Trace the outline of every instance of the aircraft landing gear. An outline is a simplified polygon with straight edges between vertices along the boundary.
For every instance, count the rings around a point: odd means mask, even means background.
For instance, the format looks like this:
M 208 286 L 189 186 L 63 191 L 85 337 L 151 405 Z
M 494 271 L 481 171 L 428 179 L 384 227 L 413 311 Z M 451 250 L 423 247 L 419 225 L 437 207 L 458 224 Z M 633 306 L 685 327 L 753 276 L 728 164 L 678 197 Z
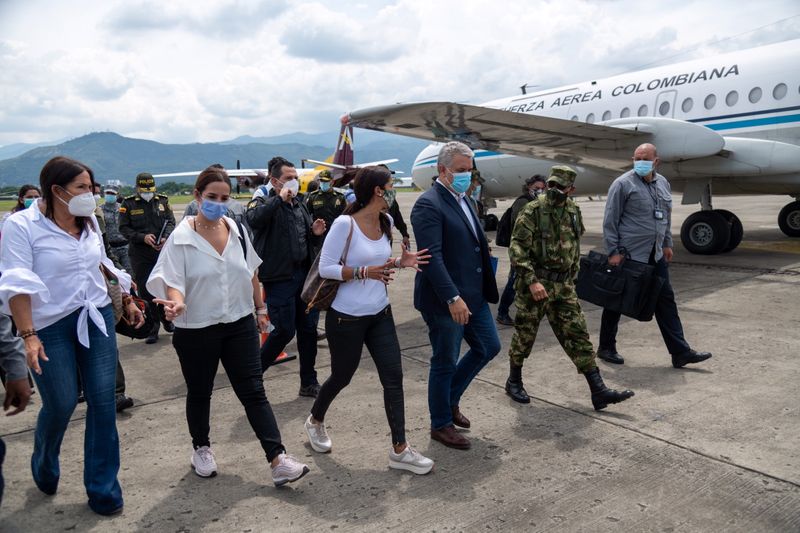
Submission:
M 686 218 L 681 227 L 681 240 L 684 247 L 691 253 L 703 255 L 713 255 L 725 251 L 731 238 L 731 225 L 724 215 L 715 210 L 696 212 Z
M 790 237 L 800 237 L 800 201 L 794 201 L 783 207 L 778 216 L 778 223 L 780 228 L 784 234 Z

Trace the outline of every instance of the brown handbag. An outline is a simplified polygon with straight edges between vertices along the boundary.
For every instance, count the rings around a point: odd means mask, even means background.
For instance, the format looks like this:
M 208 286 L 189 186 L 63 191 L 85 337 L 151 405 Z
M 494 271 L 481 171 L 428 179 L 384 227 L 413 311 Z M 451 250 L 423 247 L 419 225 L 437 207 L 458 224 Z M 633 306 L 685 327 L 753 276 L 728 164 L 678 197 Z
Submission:
M 109 269 L 101 263 L 100 268 L 101 271 L 105 280 L 108 294 L 111 299 L 115 322 L 115 324 L 118 323 L 124 314 L 123 294 L 117 276 Z
M 311 309 L 325 310 L 329 309 L 338 291 L 339 286 L 343 281 L 332 279 L 322 278 L 319 273 L 319 263 L 321 255 L 321 251 L 317 255 L 310 269 L 304 284 L 301 294 L 301 299 L 307 303 L 306 314 L 310 313 Z M 355 222 L 351 216 L 351 225 L 344 249 L 340 261 L 340 265 L 345 265 L 352 237 Z

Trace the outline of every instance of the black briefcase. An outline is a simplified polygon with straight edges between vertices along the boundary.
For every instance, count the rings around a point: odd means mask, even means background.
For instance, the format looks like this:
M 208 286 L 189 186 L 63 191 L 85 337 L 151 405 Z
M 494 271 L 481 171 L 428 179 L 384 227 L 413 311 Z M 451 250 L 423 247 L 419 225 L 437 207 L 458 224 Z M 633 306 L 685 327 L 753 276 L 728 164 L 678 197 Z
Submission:
M 665 281 L 655 274 L 654 266 L 626 258 L 621 265 L 614 267 L 609 265 L 607 255 L 592 251 L 587 256 L 581 258 L 576 289 L 577 295 L 581 299 L 640 321 L 650 321 L 653 317 L 658 295 Z

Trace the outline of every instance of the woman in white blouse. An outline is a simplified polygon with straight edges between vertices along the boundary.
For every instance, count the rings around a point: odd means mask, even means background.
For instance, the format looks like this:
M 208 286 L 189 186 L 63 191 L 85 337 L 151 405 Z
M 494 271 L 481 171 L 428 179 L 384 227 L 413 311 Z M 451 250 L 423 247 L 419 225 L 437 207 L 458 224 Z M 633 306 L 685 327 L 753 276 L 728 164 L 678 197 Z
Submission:
M 392 279 L 394 268 L 426 264 L 430 257 L 425 249 L 413 254 L 403 246 L 402 257 L 391 258 L 392 219 L 385 213 L 395 201 L 391 172 L 381 167 L 367 167 L 358 171 L 353 182 L 355 199 L 333 223 L 322 248 L 318 270 L 322 277 L 343 281 L 326 316 L 326 330 L 331 358 L 331 375 L 321 387 L 305 426 L 311 446 L 317 452 L 330 452 L 332 444 L 324 424 L 324 417 L 331 403 L 341 390 L 348 385 L 359 364 L 362 350 L 365 344 L 374 361 L 384 392 L 384 406 L 392 437 L 392 448 L 389 453 L 389 467 L 419 474 L 429 473 L 435 463 L 409 446 L 405 434 L 404 403 L 401 354 L 386 286 Z M 345 265 L 340 264 L 349 238 L 350 242 Z
M 42 406 L 37 421 L 31 466 L 34 480 L 39 489 L 49 495 L 55 494 L 60 477 L 59 454 L 62 440 L 77 401 L 78 371 L 82 379 L 87 406 L 85 437 L 84 478 L 90 509 L 104 516 L 122 511 L 123 499 L 117 476 L 119 468 L 119 445 L 115 419 L 115 374 L 117 355 L 114 314 L 100 262 L 115 274 L 124 293 L 130 290 L 130 275 L 116 269 L 106 256 L 96 219 L 92 171 L 80 162 L 64 157 L 54 157 L 43 168 L 39 177 L 43 197 L 35 206 L 12 214 L 3 226 L 0 258 L 0 298 L 3 313 L 11 313 L 25 345 L 27 359 L 42 399 Z M 125 312 L 140 325 L 144 320 L 135 304 L 130 304 Z
M 261 262 L 246 234 L 234 220 L 224 216 L 231 193 L 230 178 L 222 168 L 210 167 L 199 174 L 193 193 L 200 206 L 197 216 L 184 218 L 168 239 L 147 282 L 147 289 L 165 309 L 167 319 L 175 322 L 173 342 L 187 386 L 186 415 L 193 446 L 191 462 L 198 477 L 216 476 L 217 466 L 210 446 L 209 427 L 210 403 L 215 375 L 221 362 L 271 465 L 273 483 L 277 486 L 297 480 L 308 472 L 308 467 L 286 453 L 277 424 L 263 388 L 258 331 L 267 328 L 266 312 L 256 271 Z M 254 320 L 254 307 L 258 322 Z

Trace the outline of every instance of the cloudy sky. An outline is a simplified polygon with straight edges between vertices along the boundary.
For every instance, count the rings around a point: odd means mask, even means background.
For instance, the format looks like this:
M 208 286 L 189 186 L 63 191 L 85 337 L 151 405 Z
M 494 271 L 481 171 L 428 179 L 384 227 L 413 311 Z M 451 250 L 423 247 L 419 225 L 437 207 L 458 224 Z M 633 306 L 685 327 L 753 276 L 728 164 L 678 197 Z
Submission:
M 797 0 L 723 1 L 638 1 L 430 0 L 295 2 L 280 0 L 69 0 L 0 0 L 0 145 L 18 142 L 36 142 L 79 136 L 92 131 L 114 131 L 124 135 L 166 142 L 212 142 L 247 134 L 257 136 L 303 131 L 312 133 L 335 129 L 338 117 L 350 109 L 389 103 L 440 99 L 476 103 L 514 94 L 523 83 L 547 87 L 618 74 L 657 62 L 664 64 L 800 37 L 800 4 Z

